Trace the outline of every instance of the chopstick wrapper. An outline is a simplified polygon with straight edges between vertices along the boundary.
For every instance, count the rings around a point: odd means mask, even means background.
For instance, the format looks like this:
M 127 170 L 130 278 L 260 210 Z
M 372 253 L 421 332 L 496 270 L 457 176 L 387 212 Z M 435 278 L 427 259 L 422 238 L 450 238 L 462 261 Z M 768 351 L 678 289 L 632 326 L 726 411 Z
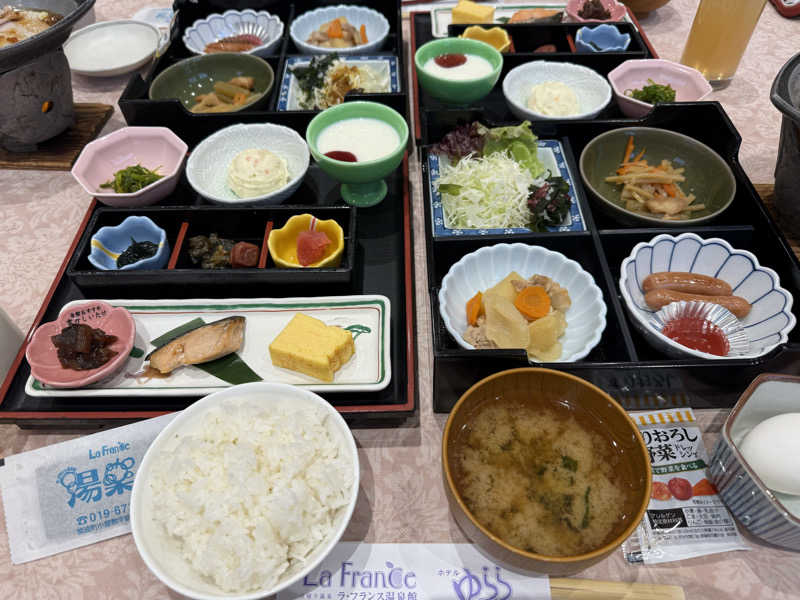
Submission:
M 0 471 L 0 481 L 12 562 L 20 564 L 93 543 L 130 532 L 129 506 L 135 473 L 150 443 L 177 413 L 172 413 L 31 451 L 7 457 Z

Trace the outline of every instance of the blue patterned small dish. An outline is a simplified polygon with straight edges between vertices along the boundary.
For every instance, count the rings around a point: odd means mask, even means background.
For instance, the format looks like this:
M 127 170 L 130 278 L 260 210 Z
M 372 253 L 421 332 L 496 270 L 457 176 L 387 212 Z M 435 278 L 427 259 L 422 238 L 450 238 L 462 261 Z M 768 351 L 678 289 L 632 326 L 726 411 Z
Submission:
M 754 380 L 740 398 L 729 415 L 722 429 L 722 434 L 715 448 L 709 469 L 710 476 L 722 499 L 736 519 L 752 534 L 770 543 L 800 552 L 800 496 L 785 494 L 768 489 L 741 454 L 739 449 L 746 436 L 755 426 L 769 418 L 782 414 L 800 412 L 800 377 L 770 374 L 762 374 Z
M 621 52 L 627 49 L 631 40 L 630 34 L 620 32 L 615 26 L 607 24 L 601 24 L 594 27 L 585 26 L 578 29 L 575 39 L 575 45 L 578 52 Z
M 441 167 L 449 160 L 431 151 L 427 160 L 429 189 L 434 237 L 445 237 L 469 235 L 496 235 L 529 234 L 532 230 L 525 228 L 478 228 L 474 229 L 456 228 L 451 227 L 446 221 L 443 208 L 441 195 L 438 191 L 437 183 Z M 538 142 L 538 158 L 551 174 L 563 177 L 570 186 L 570 196 L 572 200 L 569 213 L 562 224 L 556 227 L 548 227 L 548 231 L 582 231 L 587 230 L 585 224 L 575 190 L 574 181 L 564 156 L 563 145 L 557 140 L 540 140 Z
M 685 233 L 677 236 L 661 234 L 649 241 L 637 244 L 628 257 L 623 260 L 620 270 L 619 286 L 626 307 L 635 325 L 654 348 L 661 349 L 666 339 L 655 326 L 652 318 L 654 311 L 645 302 L 642 283 L 649 274 L 659 272 L 691 272 L 718 278 L 731 285 L 733 295 L 744 298 L 751 306 L 751 311 L 739 321 L 750 343 L 747 353 L 734 356 L 720 357 L 720 360 L 741 359 L 754 359 L 767 354 L 788 341 L 788 335 L 796 324 L 796 318 L 792 311 L 793 296 L 781 286 L 778 274 L 773 270 L 759 264 L 758 260 L 751 252 L 734 248 L 725 240 L 718 238 L 704 239 L 693 233 Z
M 106 226 L 99 229 L 91 238 L 91 248 L 88 260 L 96 268 L 102 270 L 127 270 L 142 269 L 155 270 L 163 268 L 167 263 L 170 253 L 170 247 L 164 230 L 159 227 L 148 217 L 136 216 L 130 216 L 117 226 Z M 117 268 L 116 260 L 132 243 L 132 239 L 138 242 L 149 241 L 159 245 L 156 254 L 149 258 Z
M 277 107 L 277 111 L 285 111 L 308 110 L 301 105 L 303 93 L 300 89 L 292 70 L 297 67 L 304 67 L 310 64 L 312 56 L 295 56 L 286 58 L 284 71 L 282 77 Z M 400 91 L 400 86 L 397 63 L 397 57 L 390 55 L 372 55 L 368 56 L 343 56 L 340 60 L 344 63 L 351 66 L 362 66 L 373 70 L 381 79 L 386 81 L 387 86 L 384 92 L 389 93 L 395 93 Z

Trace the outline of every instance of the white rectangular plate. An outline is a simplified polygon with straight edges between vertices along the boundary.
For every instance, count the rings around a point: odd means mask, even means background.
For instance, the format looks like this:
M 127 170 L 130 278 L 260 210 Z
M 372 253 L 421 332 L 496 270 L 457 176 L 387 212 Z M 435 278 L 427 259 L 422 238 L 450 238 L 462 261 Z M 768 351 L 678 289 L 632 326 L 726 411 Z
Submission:
M 112 306 L 122 306 L 130 311 L 136 323 L 135 348 L 144 351 L 138 358 L 130 357 L 122 369 L 110 379 L 80 389 L 59 389 L 47 387 L 29 376 L 25 392 L 32 396 L 93 397 L 112 396 L 173 396 L 204 395 L 230 386 L 230 384 L 193 366 L 179 367 L 167 378 L 144 379 L 132 375 L 143 369 L 144 359 L 154 348 L 150 341 L 198 317 L 209 323 L 227 317 L 239 315 L 246 317 L 244 345 L 237 355 L 258 375 L 265 381 L 295 384 L 314 391 L 373 391 L 385 388 L 391 380 L 390 349 L 390 300 L 382 295 L 362 295 L 305 298 L 261 299 L 115 300 L 106 300 Z M 361 326 L 354 335 L 356 353 L 335 375 L 333 383 L 323 382 L 308 376 L 272 365 L 267 347 L 298 311 L 328 323 L 346 328 L 355 325 Z M 85 300 L 66 303 L 61 312 Z

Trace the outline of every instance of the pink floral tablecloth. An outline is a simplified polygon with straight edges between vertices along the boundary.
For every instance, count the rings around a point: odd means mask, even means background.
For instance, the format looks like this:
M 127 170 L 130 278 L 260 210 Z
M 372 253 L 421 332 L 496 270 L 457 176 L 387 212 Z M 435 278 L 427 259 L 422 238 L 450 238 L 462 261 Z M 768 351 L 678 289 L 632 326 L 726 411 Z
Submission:
M 429 542 L 466 541 L 448 512 L 440 472 L 440 442 L 445 416 L 432 413 L 432 366 L 429 306 L 423 284 L 416 291 L 419 375 L 419 415 L 400 428 L 355 430 L 362 467 L 362 481 L 358 505 L 345 539 L 380 542 Z M 0 171 L 0 305 L 25 332 L 30 327 L 90 200 L 67 172 Z M 24 565 L 11 565 L 4 520 L 0 518 L 0 599 L 77 599 L 126 598 L 143 600 L 168 597 L 168 590 L 151 575 L 139 557 L 129 535 Z M 768 547 L 748 537 L 753 549 L 651 567 L 627 566 L 620 553 L 578 575 L 583 578 L 682 585 L 688 598 L 702 600 L 737 598 L 780 600 L 800 597 L 799 555 Z M 783 19 L 768 3 L 731 87 L 712 94 L 711 99 L 721 101 L 743 138 L 740 160 L 753 183 L 772 183 L 781 117 L 768 100 L 768 92 L 776 72 L 799 49 L 800 22 Z M 649 38 L 663 59 L 679 58 L 698 0 L 675 0 L 640 21 Z M 75 437 L 78 433 L 45 433 L 25 431 L 10 425 L 0 425 L 0 457 Z M 75 75 L 73 82 L 76 100 L 116 103 L 127 77 L 93 80 Z M 411 173 L 415 220 L 416 281 L 426 281 L 419 167 L 413 163 Z M 130 17 L 145 5 L 136 0 L 97 0 L 96 20 Z M 726 411 L 703 410 L 698 412 L 708 450 L 712 450 Z M 122 115 L 117 108 L 105 132 L 124 126 Z

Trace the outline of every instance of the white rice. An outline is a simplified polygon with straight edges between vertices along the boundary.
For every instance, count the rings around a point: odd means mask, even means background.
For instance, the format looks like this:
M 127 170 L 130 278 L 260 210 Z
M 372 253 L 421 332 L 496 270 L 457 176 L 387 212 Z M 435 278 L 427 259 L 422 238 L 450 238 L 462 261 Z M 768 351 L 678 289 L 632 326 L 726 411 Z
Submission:
M 150 481 L 154 522 L 177 543 L 183 558 L 204 580 L 226 592 L 245 592 L 272 587 L 300 570 L 313 551 L 326 541 L 338 525 L 338 518 L 352 497 L 353 478 L 353 457 L 325 411 L 294 407 L 289 404 L 263 406 L 255 402 L 229 402 L 200 416 L 191 431 L 182 435 L 161 452 L 153 464 Z

